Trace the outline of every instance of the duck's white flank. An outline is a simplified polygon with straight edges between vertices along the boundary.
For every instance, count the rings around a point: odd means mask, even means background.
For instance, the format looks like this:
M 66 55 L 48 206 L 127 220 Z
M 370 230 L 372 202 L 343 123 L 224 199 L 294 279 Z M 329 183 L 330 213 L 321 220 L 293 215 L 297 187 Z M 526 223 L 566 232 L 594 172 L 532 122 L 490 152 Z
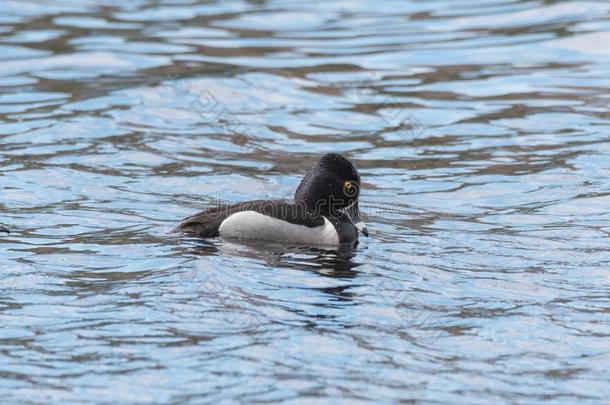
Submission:
M 220 235 L 225 237 L 255 239 L 299 244 L 330 245 L 339 245 L 339 237 L 335 227 L 324 217 L 324 225 L 312 228 L 302 225 L 293 224 L 283 220 L 270 217 L 254 211 L 243 211 L 231 215 L 223 221 L 219 229 Z

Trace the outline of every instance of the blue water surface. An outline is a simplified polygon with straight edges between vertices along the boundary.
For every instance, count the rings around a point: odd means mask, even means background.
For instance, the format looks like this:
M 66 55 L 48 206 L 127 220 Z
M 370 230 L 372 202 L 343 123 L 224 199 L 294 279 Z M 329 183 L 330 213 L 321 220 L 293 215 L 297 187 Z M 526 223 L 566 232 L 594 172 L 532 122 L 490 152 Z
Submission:
M 610 395 L 610 181 L 610 1 L 455 0 L 313 1 L 77 0 L 0 0 L 0 223 L 12 228 L 9 235 L 0 232 L 0 393 L 3 402 L 66 403 L 253 403 L 260 402 L 315 403 L 604 403 Z M 356 249 L 330 250 L 274 244 L 181 240 L 170 232 L 180 219 L 215 203 L 291 196 L 304 173 L 324 152 L 342 152 L 356 163 L 363 179 L 361 204 L 371 235 Z

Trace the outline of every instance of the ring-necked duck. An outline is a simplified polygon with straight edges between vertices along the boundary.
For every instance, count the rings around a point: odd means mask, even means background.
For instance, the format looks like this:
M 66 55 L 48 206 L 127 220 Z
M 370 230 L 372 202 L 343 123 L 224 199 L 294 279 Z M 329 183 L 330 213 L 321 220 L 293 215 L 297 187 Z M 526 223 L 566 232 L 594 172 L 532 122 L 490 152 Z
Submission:
M 254 239 L 309 245 L 324 245 L 355 244 L 358 240 L 358 230 L 368 237 L 368 231 L 360 219 L 358 203 L 360 187 L 360 176 L 352 163 L 341 155 L 334 153 L 328 153 L 322 157 L 303 179 L 297 189 L 293 200 L 258 200 L 214 207 L 184 219 L 177 227 L 176 231 L 204 238 L 220 236 L 224 237 Z

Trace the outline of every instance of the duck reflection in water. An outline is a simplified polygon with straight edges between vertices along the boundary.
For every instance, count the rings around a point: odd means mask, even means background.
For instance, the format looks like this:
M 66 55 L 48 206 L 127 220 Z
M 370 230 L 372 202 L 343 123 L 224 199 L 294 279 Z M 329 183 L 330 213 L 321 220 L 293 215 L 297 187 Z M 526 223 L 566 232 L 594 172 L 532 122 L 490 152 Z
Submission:
M 197 238 L 183 239 L 187 246 L 187 253 L 197 256 L 220 256 L 243 257 L 263 262 L 271 268 L 282 268 L 311 271 L 325 277 L 348 279 L 352 279 L 359 274 L 355 269 L 363 264 L 353 261 L 358 250 L 353 246 L 341 246 L 331 249 L 312 247 L 292 246 L 286 244 L 252 240 L 248 241 L 241 240 L 237 243 L 214 241 L 208 241 Z M 319 290 L 332 295 L 339 300 L 352 300 L 352 293 L 347 291 L 353 286 L 349 283 L 345 285 L 317 288 Z

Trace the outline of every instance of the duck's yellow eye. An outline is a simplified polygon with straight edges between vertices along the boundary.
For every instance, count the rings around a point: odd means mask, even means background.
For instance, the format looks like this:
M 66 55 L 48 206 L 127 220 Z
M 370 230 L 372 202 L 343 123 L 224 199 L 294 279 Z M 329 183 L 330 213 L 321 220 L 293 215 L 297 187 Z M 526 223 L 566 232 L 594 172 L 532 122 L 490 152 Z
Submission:
M 355 196 L 357 192 L 357 187 L 355 183 L 351 181 L 345 181 L 344 184 L 344 192 L 346 196 L 351 197 Z

